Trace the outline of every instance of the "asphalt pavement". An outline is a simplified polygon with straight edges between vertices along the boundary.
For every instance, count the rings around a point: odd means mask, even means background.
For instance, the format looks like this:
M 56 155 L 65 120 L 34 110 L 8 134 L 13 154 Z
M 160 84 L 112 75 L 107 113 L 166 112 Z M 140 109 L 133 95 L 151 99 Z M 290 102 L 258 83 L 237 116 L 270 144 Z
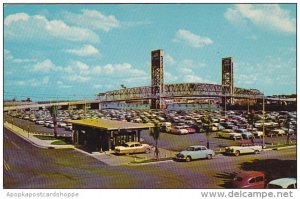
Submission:
M 114 167 L 103 163 L 89 156 L 72 149 L 65 149 L 55 150 L 38 148 L 28 143 L 5 128 L 4 129 L 4 188 L 100 188 L 228 188 L 228 181 L 234 172 L 258 168 L 269 173 L 276 173 L 276 177 L 296 176 L 296 149 L 288 149 L 277 151 L 267 151 L 257 155 L 245 155 L 238 157 L 218 155 L 212 160 L 205 160 L 193 161 L 188 163 L 184 162 L 169 161 L 153 164 L 131 165 Z

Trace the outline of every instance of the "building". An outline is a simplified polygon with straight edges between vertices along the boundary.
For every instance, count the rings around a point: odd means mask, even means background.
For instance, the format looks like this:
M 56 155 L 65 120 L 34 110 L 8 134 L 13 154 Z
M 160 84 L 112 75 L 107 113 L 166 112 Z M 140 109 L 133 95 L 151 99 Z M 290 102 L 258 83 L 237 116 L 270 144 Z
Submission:
M 140 141 L 140 135 L 142 130 L 149 130 L 154 125 L 150 124 L 132 123 L 131 122 L 119 121 L 103 119 L 86 119 L 82 120 L 70 120 L 66 122 L 72 123 L 73 135 L 73 143 L 77 145 L 81 145 L 87 148 L 87 150 L 91 152 L 96 151 L 103 151 L 114 150 L 115 146 L 119 146 L 126 142 L 133 141 Z

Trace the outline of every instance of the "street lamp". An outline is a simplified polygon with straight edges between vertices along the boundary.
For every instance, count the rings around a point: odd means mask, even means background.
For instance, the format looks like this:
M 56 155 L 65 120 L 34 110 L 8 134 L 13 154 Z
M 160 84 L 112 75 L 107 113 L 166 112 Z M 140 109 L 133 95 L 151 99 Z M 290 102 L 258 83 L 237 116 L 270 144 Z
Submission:
M 263 149 L 265 146 L 265 98 L 263 94 Z

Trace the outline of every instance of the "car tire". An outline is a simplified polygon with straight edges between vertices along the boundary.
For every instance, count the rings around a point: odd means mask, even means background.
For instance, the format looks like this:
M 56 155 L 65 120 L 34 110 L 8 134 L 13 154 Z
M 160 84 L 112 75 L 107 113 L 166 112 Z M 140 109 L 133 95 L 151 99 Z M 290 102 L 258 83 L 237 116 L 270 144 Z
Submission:
M 235 156 L 239 156 L 240 155 L 240 151 L 237 150 L 235 153 Z
M 208 154 L 207 157 L 208 160 L 212 159 L 212 155 L 210 154 Z
M 192 160 L 190 156 L 187 156 L 186 158 L 186 162 L 190 162 Z

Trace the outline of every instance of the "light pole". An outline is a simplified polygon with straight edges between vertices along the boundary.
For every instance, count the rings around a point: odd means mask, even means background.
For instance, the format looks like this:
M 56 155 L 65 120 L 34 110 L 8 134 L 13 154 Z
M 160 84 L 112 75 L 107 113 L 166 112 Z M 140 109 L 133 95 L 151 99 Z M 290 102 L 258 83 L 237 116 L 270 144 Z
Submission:
M 265 98 L 263 95 L 263 149 L 265 146 Z

